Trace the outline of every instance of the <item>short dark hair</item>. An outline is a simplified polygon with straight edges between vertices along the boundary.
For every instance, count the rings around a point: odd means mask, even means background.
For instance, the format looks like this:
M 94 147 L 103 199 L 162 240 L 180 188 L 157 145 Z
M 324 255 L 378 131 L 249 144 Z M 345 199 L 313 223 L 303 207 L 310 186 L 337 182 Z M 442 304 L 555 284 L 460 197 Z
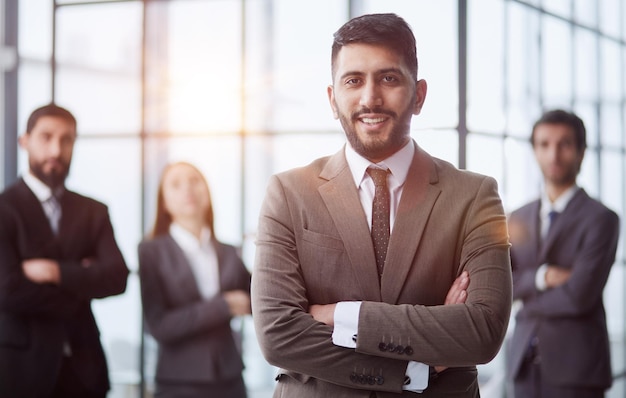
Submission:
M 585 150 L 587 146 L 586 141 L 586 129 L 584 123 L 576 114 L 560 109 L 546 111 L 533 125 L 532 133 L 530 139 L 531 144 L 534 146 L 534 140 L 536 128 L 540 125 L 544 124 L 563 125 L 569 126 L 573 132 L 576 140 L 576 146 L 579 152 L 581 152 Z
M 26 133 L 29 134 L 33 129 L 38 121 L 42 117 L 49 116 L 61 118 L 66 121 L 72 124 L 76 131 L 77 123 L 75 118 L 70 111 L 53 103 L 51 103 L 40 107 L 34 110 L 29 117 L 27 122 Z
M 336 58 L 342 47 L 351 44 L 359 43 L 384 45 L 401 55 L 408 67 L 413 77 L 417 80 L 418 65 L 416 47 L 416 41 L 411 28 L 404 19 L 393 13 L 387 13 L 385 14 L 368 14 L 353 18 L 343 25 L 334 35 L 334 39 L 332 47 L 331 64 L 332 72 L 334 77 Z

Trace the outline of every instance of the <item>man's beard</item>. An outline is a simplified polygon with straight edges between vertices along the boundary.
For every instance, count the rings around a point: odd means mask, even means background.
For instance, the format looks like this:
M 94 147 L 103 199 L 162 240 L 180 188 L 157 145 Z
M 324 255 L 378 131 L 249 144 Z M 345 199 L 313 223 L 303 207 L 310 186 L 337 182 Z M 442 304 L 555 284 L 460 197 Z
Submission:
M 67 177 L 69 170 L 69 166 L 63 163 L 63 169 L 61 170 L 53 169 L 47 173 L 43 170 L 43 164 L 39 163 L 31 162 L 29 165 L 32 174 L 49 187 L 53 189 L 62 186 Z
M 371 109 L 365 108 L 355 112 L 349 118 L 339 111 L 339 119 L 346 135 L 348 141 L 353 149 L 362 156 L 368 159 L 380 159 L 389 156 L 389 151 L 393 148 L 400 149 L 406 142 L 406 138 L 410 133 L 410 121 L 412 117 L 412 112 L 408 108 L 399 118 L 395 112 L 378 108 Z M 360 140 L 356 132 L 356 125 L 360 116 L 369 113 L 374 113 L 387 115 L 395 122 L 401 121 L 401 124 L 394 124 L 392 131 L 387 140 L 377 140 L 367 144 Z

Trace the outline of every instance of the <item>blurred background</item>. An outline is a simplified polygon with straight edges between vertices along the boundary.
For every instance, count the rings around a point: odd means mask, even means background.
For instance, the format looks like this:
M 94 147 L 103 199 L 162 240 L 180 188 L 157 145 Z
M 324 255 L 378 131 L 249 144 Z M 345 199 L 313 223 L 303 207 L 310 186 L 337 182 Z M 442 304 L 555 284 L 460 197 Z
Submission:
M 532 124 L 545 109 L 559 107 L 575 111 L 587 124 L 589 145 L 578 183 L 625 219 L 626 175 L 626 3 L 620 0 L 131 0 L 102 1 L 0 0 L 0 117 L 5 137 L 0 143 L 0 189 L 12 183 L 27 169 L 26 156 L 17 148 L 17 137 L 24 132 L 27 117 L 34 108 L 53 101 L 71 110 L 77 116 L 79 135 L 67 187 L 108 203 L 119 244 L 132 271 L 125 294 L 93 302 L 110 367 L 113 398 L 150 397 L 156 344 L 143 332 L 137 268 L 136 246 L 152 226 L 158 178 L 165 163 L 183 159 L 198 165 L 208 179 L 216 211 L 216 233 L 221 240 L 241 247 L 245 263 L 252 270 L 257 216 L 269 175 L 339 151 L 345 137 L 328 104 L 326 88 L 330 81 L 330 51 L 333 33 L 348 19 L 368 12 L 396 12 L 411 24 L 418 42 L 419 77 L 427 80 L 430 89 L 421 116 L 414 117 L 412 135 L 428 152 L 461 167 L 496 177 L 507 212 L 538 196 L 542 177 L 535 164 L 528 140 Z M 605 291 L 615 382 L 607 397 L 626 397 L 623 374 L 626 356 L 625 230 L 623 221 L 618 255 Z M 237 320 L 244 333 L 245 378 L 252 398 L 268 398 L 273 388 L 275 370 L 265 362 L 257 346 L 251 318 Z M 505 397 L 503 352 L 490 363 L 479 367 L 483 398 Z

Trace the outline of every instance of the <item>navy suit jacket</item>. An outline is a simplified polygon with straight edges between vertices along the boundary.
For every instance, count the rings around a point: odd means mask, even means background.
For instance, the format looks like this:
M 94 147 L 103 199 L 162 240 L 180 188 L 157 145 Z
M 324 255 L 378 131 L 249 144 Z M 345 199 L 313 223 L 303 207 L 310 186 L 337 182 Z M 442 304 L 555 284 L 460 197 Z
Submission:
M 0 194 L 0 397 L 48 397 L 54 386 L 63 356 L 63 347 L 68 341 L 72 351 L 70 361 L 80 381 L 95 392 L 106 392 L 109 388 L 108 372 L 97 326 L 90 307 L 91 299 L 119 294 L 125 291 L 128 270 L 116 242 L 106 206 L 94 200 L 69 191 L 65 192 L 60 200 L 62 211 L 58 235 L 54 235 L 39 200 L 23 181 L 19 181 Z M 59 261 L 61 276 L 60 285 L 33 283 L 24 276 L 21 265 L 24 259 L 47 258 Z M 88 267 L 84 262 L 85 258 L 91 261 Z
M 237 342 L 233 337 L 230 322 L 232 317 L 227 304 L 220 294 L 208 299 L 203 299 L 197 285 L 196 280 L 185 254 L 169 234 L 164 234 L 150 240 L 146 240 L 139 245 L 139 264 L 143 309 L 149 332 L 157 340 L 159 347 L 156 375 L 156 381 L 213 383 L 230 380 L 241 375 L 243 364 Z M 233 246 L 213 242 L 217 252 L 220 284 L 220 291 L 237 290 L 250 291 L 250 274 Z
M 609 342 L 603 298 L 603 291 L 615 258 L 619 232 L 619 218 L 615 213 L 587 195 L 584 190 L 580 189 L 554 223 L 542 244 L 539 229 L 539 200 L 530 203 L 512 213 L 509 218 L 514 288 L 514 299 L 522 300 L 523 306 L 516 316 L 516 324 L 510 344 L 510 354 L 508 362 L 508 376 L 514 379 L 519 372 L 532 337 L 538 337 L 538 348 L 545 380 L 557 385 L 608 388 L 612 382 Z M 555 264 L 572 271 L 570 279 L 561 286 L 543 291 L 536 290 L 535 275 L 539 266 L 544 263 Z

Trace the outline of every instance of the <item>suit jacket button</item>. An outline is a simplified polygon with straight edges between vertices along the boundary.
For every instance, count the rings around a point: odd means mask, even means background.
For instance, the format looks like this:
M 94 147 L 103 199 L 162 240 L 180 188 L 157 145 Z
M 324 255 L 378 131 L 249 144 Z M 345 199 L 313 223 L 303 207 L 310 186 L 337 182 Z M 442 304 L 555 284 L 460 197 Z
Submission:
M 350 378 L 351 382 L 356 383 L 358 382 L 358 377 L 356 373 L 354 372 L 353 372 L 350 374 Z
M 374 385 L 376 381 L 376 378 L 373 376 L 371 375 L 367 377 L 367 381 L 369 385 Z
M 404 352 L 404 347 L 401 345 L 397 345 L 395 348 L 394 352 L 398 353 L 399 354 L 403 354 Z
M 365 374 L 360 374 L 358 377 L 360 385 L 361 384 L 366 384 L 367 382 L 367 376 L 363 375 Z
M 411 346 L 407 346 L 406 348 L 405 346 L 404 353 L 408 355 L 412 355 L 414 352 L 413 348 Z
M 389 343 L 386 348 L 387 348 L 387 351 L 391 352 L 395 352 L 394 351 L 396 347 L 393 343 Z
M 384 383 L 384 377 L 382 376 L 376 376 L 375 378 L 376 384 L 381 385 Z
M 387 350 L 387 346 L 386 343 L 382 342 L 380 342 L 378 346 L 379 350 L 384 352 L 385 351 Z

